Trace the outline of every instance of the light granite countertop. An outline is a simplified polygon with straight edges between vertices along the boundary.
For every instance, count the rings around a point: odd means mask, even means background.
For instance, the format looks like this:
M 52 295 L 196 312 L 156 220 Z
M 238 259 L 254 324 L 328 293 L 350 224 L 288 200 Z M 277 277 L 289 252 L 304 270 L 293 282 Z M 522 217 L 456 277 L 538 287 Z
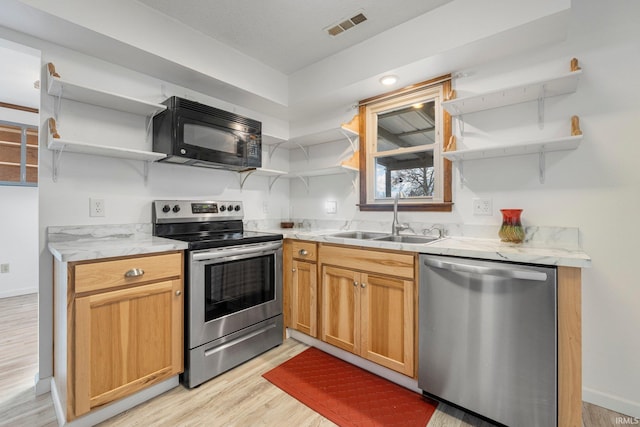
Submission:
M 154 253 L 187 249 L 187 243 L 169 239 L 152 236 L 151 229 L 151 224 L 126 224 L 120 225 L 48 227 L 48 249 L 56 259 L 63 262 L 78 261 Z
M 331 234 L 345 231 L 344 227 L 335 228 L 286 229 L 250 224 L 246 229 L 283 234 L 285 238 L 298 239 L 326 243 L 341 244 L 371 248 L 408 251 L 426 254 L 443 255 L 537 264 L 585 268 L 591 266 L 591 258 L 580 249 L 578 229 L 567 228 L 546 228 L 532 227 L 527 229 L 527 240 L 521 244 L 504 243 L 497 239 L 478 237 L 478 231 L 464 228 L 447 227 L 448 232 L 454 232 L 461 235 L 451 235 L 429 243 L 415 244 L 335 237 Z M 187 249 L 187 244 L 180 241 L 152 236 L 150 224 L 123 224 L 115 225 L 48 227 L 48 248 L 56 259 L 63 262 L 89 260 Z
M 564 248 L 549 246 L 542 243 L 525 243 L 519 244 L 505 243 L 497 239 L 455 236 L 450 236 L 428 243 L 417 244 L 390 242 L 362 239 L 341 238 L 332 236 L 332 234 L 342 232 L 345 230 L 313 230 L 274 229 L 269 231 L 281 233 L 287 238 L 305 240 L 326 243 L 341 244 L 372 248 L 409 251 L 426 254 L 454 256 L 545 265 L 561 266 L 585 268 L 591 267 L 591 258 L 579 248 L 569 244 Z

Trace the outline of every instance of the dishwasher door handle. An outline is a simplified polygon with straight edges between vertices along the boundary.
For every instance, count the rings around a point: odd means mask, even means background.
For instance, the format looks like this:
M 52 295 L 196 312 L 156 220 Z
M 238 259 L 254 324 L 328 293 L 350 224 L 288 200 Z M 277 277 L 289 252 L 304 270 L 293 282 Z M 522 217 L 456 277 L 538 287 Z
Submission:
M 507 268 L 487 267 L 477 266 L 459 263 L 452 263 L 428 258 L 423 261 L 426 266 L 428 266 L 453 271 L 495 276 L 505 278 L 510 278 L 537 281 L 547 281 L 547 273 L 536 271 L 523 270 L 515 268 Z

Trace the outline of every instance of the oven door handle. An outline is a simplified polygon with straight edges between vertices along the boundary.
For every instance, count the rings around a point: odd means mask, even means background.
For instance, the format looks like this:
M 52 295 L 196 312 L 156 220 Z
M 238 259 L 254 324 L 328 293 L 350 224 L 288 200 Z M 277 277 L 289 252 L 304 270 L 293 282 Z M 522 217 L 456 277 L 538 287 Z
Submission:
M 277 241 L 279 242 L 266 243 L 236 247 L 230 247 L 220 248 L 216 250 L 205 251 L 192 254 L 192 261 L 200 261 L 226 257 L 247 254 L 256 254 L 279 249 L 282 245 L 282 241 Z

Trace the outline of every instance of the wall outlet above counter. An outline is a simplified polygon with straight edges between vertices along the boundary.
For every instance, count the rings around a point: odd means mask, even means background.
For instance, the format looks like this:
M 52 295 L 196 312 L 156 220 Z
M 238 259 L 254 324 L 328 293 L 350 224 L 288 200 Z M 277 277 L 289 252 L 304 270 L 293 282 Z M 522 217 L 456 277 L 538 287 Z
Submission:
M 492 199 L 474 198 L 473 201 L 473 215 L 479 215 L 492 216 Z

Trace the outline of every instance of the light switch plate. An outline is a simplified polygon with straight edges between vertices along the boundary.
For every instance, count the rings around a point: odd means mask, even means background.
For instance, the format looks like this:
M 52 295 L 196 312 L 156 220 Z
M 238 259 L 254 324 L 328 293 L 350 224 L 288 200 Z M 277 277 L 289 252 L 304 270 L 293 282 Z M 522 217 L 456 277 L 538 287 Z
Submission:
M 333 200 L 327 200 L 325 204 L 325 212 L 328 214 L 336 214 L 337 212 L 337 201 Z
M 473 201 L 473 215 L 484 215 L 488 216 L 492 215 L 492 199 L 488 199 L 474 198 Z

